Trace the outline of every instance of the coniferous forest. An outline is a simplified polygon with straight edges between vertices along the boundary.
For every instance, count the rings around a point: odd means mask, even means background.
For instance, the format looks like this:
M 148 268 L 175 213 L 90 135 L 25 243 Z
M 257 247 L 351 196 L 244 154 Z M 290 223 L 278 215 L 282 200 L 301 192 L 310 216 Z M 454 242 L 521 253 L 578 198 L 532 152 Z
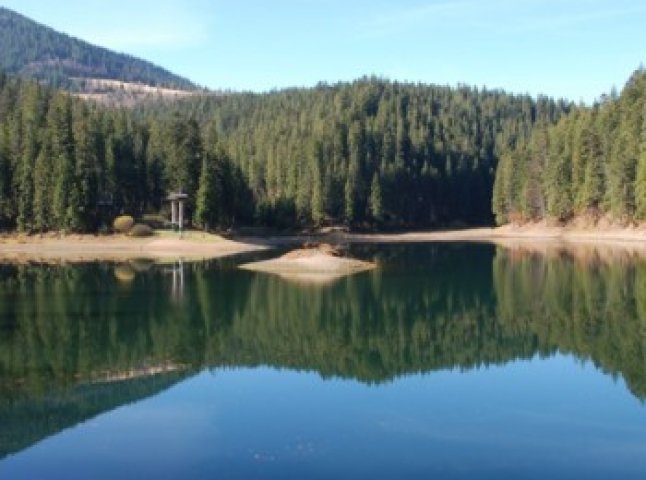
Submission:
M 539 98 L 459 85 L 454 87 L 395 82 L 368 76 L 350 83 L 320 84 L 313 88 L 295 88 L 256 94 L 198 91 L 191 82 L 143 60 L 102 49 L 57 32 L 9 10 L 0 7 L 0 96 L 0 229 L 34 233 L 49 231 L 95 232 L 108 225 L 119 214 L 141 215 L 164 213 L 166 194 L 180 189 L 189 195 L 188 216 L 194 227 L 219 230 L 251 225 L 281 229 L 343 224 L 356 229 L 389 229 L 455 227 L 544 220 L 563 223 L 579 219 L 625 223 L 646 220 L 646 74 L 642 67 L 633 74 L 620 94 L 613 92 L 589 106 L 543 97 Z M 84 80 L 100 78 L 185 89 L 183 97 L 169 101 L 151 96 L 127 108 L 81 100 Z M 54 89 L 62 86 L 77 94 Z
M 594 220 L 604 217 L 611 221 L 625 223 L 633 220 L 646 221 L 646 71 L 640 69 L 632 75 L 620 95 L 612 93 L 590 107 L 578 107 L 554 125 L 538 122 L 531 135 L 501 156 L 494 188 L 493 209 L 498 223 L 546 219 L 565 221 L 584 216 Z
M 77 90 L 83 90 L 83 79 L 89 78 L 112 79 L 127 82 L 139 82 L 151 85 L 192 90 L 197 87 L 188 80 L 149 62 L 93 45 L 65 34 L 56 31 L 8 9 L 0 6 L 0 68 L 9 73 L 18 75 L 22 78 L 36 79 L 55 86 Z
M 119 213 L 141 214 L 160 212 L 167 192 L 180 189 L 189 194 L 188 212 L 196 227 L 214 229 L 251 224 L 279 228 L 343 223 L 355 227 L 402 228 L 486 224 L 492 223 L 491 194 L 499 156 L 526 140 L 536 125 L 552 125 L 571 110 L 568 103 L 464 87 L 455 88 L 395 83 L 374 78 L 307 89 L 292 89 L 263 94 L 199 95 L 173 103 L 148 103 L 133 109 L 109 109 L 32 82 L 5 76 L 0 79 L 0 223 L 3 228 L 31 232 L 54 230 L 94 232 Z

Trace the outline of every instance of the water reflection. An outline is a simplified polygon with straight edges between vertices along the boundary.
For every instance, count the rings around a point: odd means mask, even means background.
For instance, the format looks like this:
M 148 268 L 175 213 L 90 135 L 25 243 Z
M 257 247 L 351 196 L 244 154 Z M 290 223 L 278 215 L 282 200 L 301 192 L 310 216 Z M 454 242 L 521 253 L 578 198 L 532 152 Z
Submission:
M 332 284 L 303 288 L 273 276 L 235 270 L 235 260 L 161 266 L 148 264 L 121 266 L 94 264 L 80 266 L 0 265 L 0 457 L 21 449 L 43 437 L 104 411 L 162 390 L 206 367 L 266 365 L 317 372 L 324 377 L 345 377 L 368 383 L 386 382 L 405 374 L 455 368 L 468 369 L 561 352 L 590 360 L 608 374 L 623 377 L 635 397 L 646 398 L 646 263 L 638 258 L 619 258 L 560 251 L 542 252 L 478 245 L 373 246 L 353 247 L 353 254 L 378 260 L 380 269 L 349 277 Z

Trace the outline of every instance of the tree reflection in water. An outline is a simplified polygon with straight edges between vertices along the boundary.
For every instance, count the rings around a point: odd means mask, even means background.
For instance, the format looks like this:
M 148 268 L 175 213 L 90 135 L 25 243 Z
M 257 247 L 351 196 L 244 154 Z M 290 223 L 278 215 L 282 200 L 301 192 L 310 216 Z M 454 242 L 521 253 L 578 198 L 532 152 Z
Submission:
M 204 368 L 266 365 L 319 372 L 322 377 L 345 377 L 368 383 L 388 382 L 401 375 L 450 368 L 468 369 L 561 352 L 590 360 L 607 374 L 623 377 L 635 397 L 645 398 L 646 262 L 638 257 L 605 255 L 593 250 L 580 253 L 557 249 L 545 252 L 480 245 L 434 244 L 430 245 L 351 246 L 354 254 L 378 260 L 380 269 L 344 278 L 330 285 L 297 285 L 273 276 L 235 270 L 236 259 L 159 266 L 141 261 L 128 265 L 129 271 L 109 264 L 63 265 L 2 265 L 0 274 L 0 456 L 19 450 L 46 436 L 106 410 L 158 392 Z

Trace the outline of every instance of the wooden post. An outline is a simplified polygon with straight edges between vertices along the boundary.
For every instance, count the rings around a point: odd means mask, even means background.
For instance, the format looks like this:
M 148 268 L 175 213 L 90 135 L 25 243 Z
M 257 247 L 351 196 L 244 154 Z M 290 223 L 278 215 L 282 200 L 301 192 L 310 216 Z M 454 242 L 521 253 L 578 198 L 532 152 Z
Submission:
M 171 225 L 173 225 L 173 226 L 177 224 L 177 203 L 174 199 L 171 202 Z
M 184 208 L 184 204 L 183 200 L 180 199 L 178 202 L 178 207 L 179 211 L 178 218 L 179 230 L 181 234 L 183 227 Z
M 181 236 L 183 228 L 184 220 L 184 202 L 188 197 L 188 195 L 181 192 L 173 192 L 168 195 L 167 199 L 171 204 L 171 225 L 178 230 Z

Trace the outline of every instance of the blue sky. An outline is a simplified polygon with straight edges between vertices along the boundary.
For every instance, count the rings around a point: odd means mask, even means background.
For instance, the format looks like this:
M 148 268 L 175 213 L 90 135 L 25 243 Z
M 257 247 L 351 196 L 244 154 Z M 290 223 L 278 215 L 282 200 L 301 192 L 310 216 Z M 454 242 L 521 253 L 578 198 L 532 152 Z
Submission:
M 350 80 L 368 73 L 394 79 L 453 85 L 459 83 L 499 88 L 518 93 L 544 94 L 589 102 L 614 86 L 620 89 L 632 71 L 646 60 L 646 0 L 227 0 L 64 0 L 0 0 L 0 4 L 62 31 L 103 46 L 145 58 L 210 88 L 260 91 L 289 86 L 310 86 L 322 81 Z

